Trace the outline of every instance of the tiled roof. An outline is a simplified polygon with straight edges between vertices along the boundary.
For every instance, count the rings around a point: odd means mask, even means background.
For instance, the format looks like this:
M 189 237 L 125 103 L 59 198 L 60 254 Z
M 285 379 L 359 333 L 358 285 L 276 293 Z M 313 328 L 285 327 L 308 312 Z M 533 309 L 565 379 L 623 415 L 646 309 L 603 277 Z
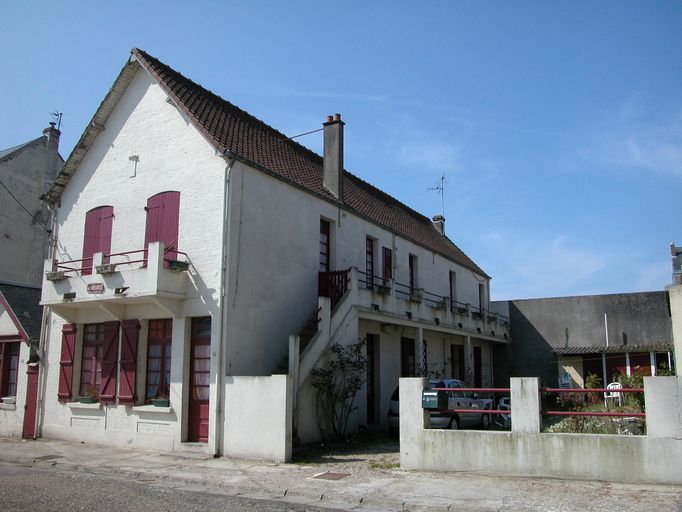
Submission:
M 673 349 L 673 343 L 649 343 L 651 344 L 627 345 L 610 345 L 609 347 L 603 346 L 571 347 L 558 347 L 553 349 L 553 353 L 560 355 L 578 355 L 604 353 L 623 353 L 627 352 L 631 353 L 646 352 L 667 352 Z
M 134 48 L 132 53 L 140 63 L 156 80 L 173 101 L 191 120 L 196 128 L 222 153 L 229 152 L 277 177 L 333 202 L 339 203 L 322 185 L 322 157 L 294 141 L 287 140 L 287 136 L 197 84 L 141 50 Z M 471 270 L 483 276 L 490 277 L 449 239 L 438 232 L 430 220 L 372 185 L 345 171 L 344 176 L 343 203 L 346 208 Z
M 37 288 L 10 284 L 0 283 L 0 290 L 31 340 L 38 340 L 40 335 L 42 316 L 42 308 L 39 304 L 41 296 L 41 290 Z

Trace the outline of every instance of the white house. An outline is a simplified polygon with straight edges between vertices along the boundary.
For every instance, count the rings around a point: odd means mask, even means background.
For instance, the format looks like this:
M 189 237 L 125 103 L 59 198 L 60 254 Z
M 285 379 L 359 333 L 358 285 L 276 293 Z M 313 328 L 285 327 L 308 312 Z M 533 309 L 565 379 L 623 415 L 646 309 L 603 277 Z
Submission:
M 46 358 L 42 434 L 48 436 L 124 445 L 285 459 L 290 456 L 292 428 L 303 443 L 319 436 L 309 371 L 325 361 L 330 344 L 366 340 L 369 361 L 368 384 L 359 398 L 353 425 L 385 425 L 388 401 L 401 375 L 459 376 L 478 386 L 492 384 L 491 343 L 507 343 L 507 319 L 489 311 L 489 276 L 444 235 L 442 216 L 435 223 L 343 169 L 343 122 L 338 115 L 324 122 L 324 158 L 314 153 L 138 49 L 134 50 L 47 195 L 53 206 L 54 251 L 46 263 L 42 302 L 50 311 L 43 351 Z M 170 396 L 168 407 L 156 407 L 149 402 L 161 394 Z M 78 396 L 94 395 L 93 403 L 80 403 Z

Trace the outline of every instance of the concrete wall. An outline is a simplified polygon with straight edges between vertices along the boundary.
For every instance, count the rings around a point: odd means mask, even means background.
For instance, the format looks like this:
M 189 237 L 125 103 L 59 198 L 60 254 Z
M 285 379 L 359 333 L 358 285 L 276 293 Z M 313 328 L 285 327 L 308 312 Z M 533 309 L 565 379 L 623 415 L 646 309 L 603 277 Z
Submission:
M 512 344 L 508 346 L 496 346 L 494 358 L 496 385 L 505 385 L 510 377 L 525 375 L 539 376 L 547 385 L 557 385 L 557 358 L 552 348 L 601 346 L 605 345 L 604 313 L 608 319 L 609 344 L 623 346 L 632 345 L 658 343 L 670 343 L 672 339 L 671 323 L 666 295 L 663 291 L 635 293 L 521 300 L 508 301 Z M 568 328 L 568 340 L 566 334 Z
M 269 377 L 227 377 L 225 381 L 225 405 L 224 434 L 222 454 L 229 456 L 278 461 L 287 461 L 291 460 L 292 436 L 292 378 L 287 375 L 274 375 Z
M 50 218 L 49 212 L 39 199 L 49 188 L 63 162 L 58 153 L 59 132 L 54 129 L 48 129 L 48 134 L 0 161 L 0 178 L 20 203 L 29 210 L 31 217 L 4 190 L 0 190 L 0 262 L 0 280 L 24 284 L 39 285 L 42 281 L 42 262 L 46 258 L 49 236 L 44 226 L 49 226 Z
M 588 434 L 553 434 L 539 433 L 539 405 L 537 401 L 537 387 L 528 384 L 538 379 L 512 379 L 513 394 L 512 409 L 512 432 L 451 430 L 429 430 L 429 416 L 421 407 L 421 392 L 426 383 L 425 379 L 400 379 L 400 459 L 402 469 L 446 471 L 475 471 L 498 475 L 550 477 L 623 482 L 682 484 L 682 465 L 676 463 L 682 456 L 682 439 L 668 435 L 665 431 L 654 429 L 654 435 L 644 436 L 596 435 Z M 672 393 L 677 389 L 676 377 L 645 377 L 645 392 L 647 399 L 647 424 L 672 425 L 679 422 L 679 402 Z

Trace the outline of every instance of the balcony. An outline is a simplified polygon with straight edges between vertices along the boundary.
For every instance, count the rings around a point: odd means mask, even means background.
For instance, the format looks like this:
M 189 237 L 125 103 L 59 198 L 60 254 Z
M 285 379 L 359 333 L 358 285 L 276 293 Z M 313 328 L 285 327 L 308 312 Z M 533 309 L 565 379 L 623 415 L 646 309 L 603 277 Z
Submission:
M 125 306 L 132 304 L 155 304 L 171 315 L 179 316 L 181 309 L 181 301 L 187 298 L 189 259 L 185 253 L 164 251 L 163 242 L 153 242 L 145 249 L 110 254 L 96 253 L 91 259 L 66 261 L 45 260 L 45 277 L 42 290 L 41 305 L 48 306 L 68 321 L 77 321 L 80 313 L 93 308 L 103 310 L 114 318 L 121 318 Z
M 376 276 L 371 276 L 352 267 L 348 272 L 348 289 L 358 294 L 354 301 L 363 313 L 361 316 L 387 322 L 390 317 L 406 325 L 429 324 L 432 329 L 472 336 L 493 341 L 509 342 L 509 319 L 504 315 L 453 300 L 449 297 L 437 294 L 421 288 L 412 288 L 408 285 Z

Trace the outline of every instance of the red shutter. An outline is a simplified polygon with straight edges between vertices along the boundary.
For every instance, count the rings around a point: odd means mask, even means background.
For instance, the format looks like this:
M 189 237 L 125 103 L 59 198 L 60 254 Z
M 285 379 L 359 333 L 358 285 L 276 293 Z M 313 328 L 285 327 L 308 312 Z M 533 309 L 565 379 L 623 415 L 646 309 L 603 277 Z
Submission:
M 126 403 L 133 404 L 135 400 L 136 380 L 136 367 L 138 343 L 140 326 L 139 320 L 126 320 L 122 322 L 122 339 L 120 365 L 121 363 L 120 377 L 119 400 L 122 403 Z
M 165 247 L 165 260 L 177 259 L 179 223 L 180 192 L 169 191 L 160 193 L 148 198 L 147 203 L 147 217 L 145 233 L 145 250 L 151 242 L 162 241 Z M 168 267 L 167 262 L 163 266 Z
M 93 264 L 91 257 L 98 252 L 109 253 L 111 249 L 111 239 L 113 215 L 113 206 L 102 206 L 89 211 L 86 215 L 84 234 L 84 240 L 82 257 L 84 260 L 82 263 L 82 275 L 91 275 Z
M 100 402 L 105 403 L 110 403 L 114 402 L 116 394 L 117 371 L 119 328 L 119 322 L 106 322 L 103 327 L 104 335 L 101 366 Z
M 77 328 L 76 324 L 64 324 L 62 331 L 62 338 L 60 364 L 59 382 L 58 391 L 58 400 L 62 402 L 70 401 L 72 396 L 73 366 Z

